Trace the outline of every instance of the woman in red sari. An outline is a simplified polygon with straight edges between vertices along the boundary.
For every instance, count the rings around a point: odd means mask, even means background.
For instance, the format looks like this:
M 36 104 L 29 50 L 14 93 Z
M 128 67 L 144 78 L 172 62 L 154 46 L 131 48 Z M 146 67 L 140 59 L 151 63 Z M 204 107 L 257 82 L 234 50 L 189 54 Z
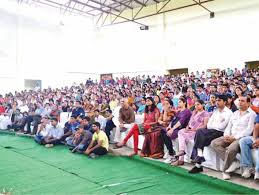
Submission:
M 117 144 L 117 148 L 121 147 L 125 145 L 130 137 L 133 136 L 134 142 L 134 153 L 129 156 L 137 155 L 138 153 L 138 138 L 139 134 L 144 134 L 152 131 L 151 129 L 158 124 L 159 112 L 158 108 L 155 105 L 154 101 L 152 97 L 147 97 L 146 102 L 146 106 L 144 114 L 144 122 L 141 124 L 134 124 L 132 128 L 130 130 L 128 134 L 123 141 Z
M 164 102 L 163 103 L 163 110 L 158 120 L 158 125 L 155 127 L 153 127 L 152 132 L 146 133 L 145 134 L 145 138 L 140 156 L 145 157 L 156 158 L 154 159 L 162 158 L 164 155 L 164 144 L 163 140 L 161 136 L 161 129 L 166 128 L 168 128 L 167 127 L 171 121 L 173 116 L 174 116 L 173 106 L 173 102 L 168 98 L 165 98 Z

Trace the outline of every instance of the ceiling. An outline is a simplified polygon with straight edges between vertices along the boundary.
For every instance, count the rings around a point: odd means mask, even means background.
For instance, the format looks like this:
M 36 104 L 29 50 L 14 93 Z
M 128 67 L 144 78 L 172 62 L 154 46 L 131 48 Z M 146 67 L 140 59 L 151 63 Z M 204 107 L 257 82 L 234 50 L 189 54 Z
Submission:
M 180 9 L 192 6 L 199 6 L 206 10 L 210 13 L 214 13 L 204 6 L 207 3 L 214 0 L 189 0 L 189 3 L 183 3 L 183 0 L 15 0 L 20 4 L 25 4 L 44 7 L 49 7 L 54 8 L 59 10 L 60 14 L 73 14 L 80 15 L 88 17 L 93 17 L 95 20 L 96 26 L 104 26 L 116 24 L 126 22 L 133 22 L 137 24 L 145 26 L 145 25 L 137 21 L 145 17 L 152 16 L 166 12 Z M 143 9 L 155 4 L 161 6 L 155 10 L 154 13 L 142 14 L 142 18 L 138 17 Z M 122 14 L 126 12 L 132 12 L 132 17 L 127 17 Z M 179 6 L 171 8 L 170 9 L 169 5 L 176 2 Z

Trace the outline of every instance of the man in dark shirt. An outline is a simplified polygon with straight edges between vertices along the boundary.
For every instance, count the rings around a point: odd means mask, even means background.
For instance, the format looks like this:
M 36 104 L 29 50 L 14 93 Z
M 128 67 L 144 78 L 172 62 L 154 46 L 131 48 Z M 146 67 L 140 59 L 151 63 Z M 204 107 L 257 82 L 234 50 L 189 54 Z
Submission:
M 76 116 L 76 117 L 81 115 L 85 115 L 85 112 L 80 101 L 76 101 L 75 106 L 75 107 L 72 111 L 72 115 Z

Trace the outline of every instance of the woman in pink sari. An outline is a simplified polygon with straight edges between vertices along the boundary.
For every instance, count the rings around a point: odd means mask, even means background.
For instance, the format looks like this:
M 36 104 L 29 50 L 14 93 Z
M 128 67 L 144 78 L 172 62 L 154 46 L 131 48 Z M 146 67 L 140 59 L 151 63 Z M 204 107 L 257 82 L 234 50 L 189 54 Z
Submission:
M 179 166 L 184 164 L 184 157 L 186 149 L 188 142 L 189 142 L 194 139 L 196 132 L 198 129 L 202 129 L 207 127 L 207 123 L 210 116 L 210 114 L 206 111 L 204 109 L 204 102 L 201 100 L 197 100 L 195 103 L 195 110 L 194 110 L 190 120 L 186 128 L 182 129 L 178 132 L 179 147 L 179 151 L 177 155 L 174 156 L 179 159 L 172 163 L 173 166 Z

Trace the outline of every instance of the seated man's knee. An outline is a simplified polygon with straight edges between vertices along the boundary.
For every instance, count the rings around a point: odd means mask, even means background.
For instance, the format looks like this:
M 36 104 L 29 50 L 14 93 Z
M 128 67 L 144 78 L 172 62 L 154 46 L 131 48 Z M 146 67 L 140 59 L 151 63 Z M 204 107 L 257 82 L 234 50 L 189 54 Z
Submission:
M 240 145 L 246 145 L 250 143 L 251 141 L 252 143 L 252 139 L 249 137 L 244 137 L 240 139 L 239 142 Z
M 211 144 L 210 144 L 212 148 L 218 147 L 219 145 L 218 141 L 216 140 L 218 139 L 213 139 L 215 140 L 212 140 Z

